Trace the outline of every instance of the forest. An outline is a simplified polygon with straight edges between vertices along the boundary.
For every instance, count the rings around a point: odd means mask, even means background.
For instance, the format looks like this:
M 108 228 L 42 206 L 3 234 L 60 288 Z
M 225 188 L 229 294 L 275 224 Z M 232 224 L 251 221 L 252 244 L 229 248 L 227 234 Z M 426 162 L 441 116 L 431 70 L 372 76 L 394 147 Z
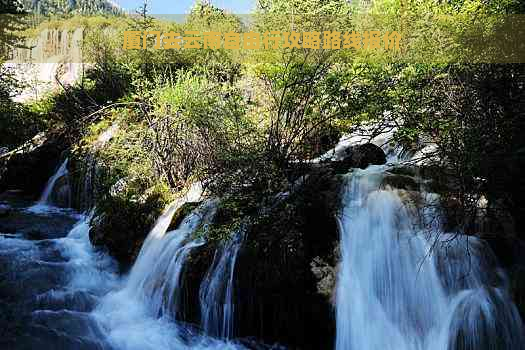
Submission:
M 133 13 L 105 0 L 1 1 L 0 6 L 0 328 L 2 349 L 170 349 L 525 350 L 525 122 L 525 3 L 518 0 L 258 0 L 251 14 L 235 14 L 208 1 L 196 1 L 186 16 L 161 16 L 151 13 L 148 0 Z M 267 39 L 276 33 L 298 34 L 298 45 L 288 45 L 287 37 L 275 39 L 283 45 L 227 48 L 224 36 L 220 44 L 178 49 L 158 48 L 171 32 L 185 44 L 185 33 L 237 33 L 244 41 L 255 32 Z M 140 48 L 126 48 L 126 36 L 139 32 Z M 388 45 L 383 33 L 398 33 L 399 45 Z M 317 45 L 307 46 L 307 33 L 319 33 Z M 350 36 L 361 32 L 359 45 L 350 46 Z M 372 45 L 371 33 L 381 33 L 381 44 Z

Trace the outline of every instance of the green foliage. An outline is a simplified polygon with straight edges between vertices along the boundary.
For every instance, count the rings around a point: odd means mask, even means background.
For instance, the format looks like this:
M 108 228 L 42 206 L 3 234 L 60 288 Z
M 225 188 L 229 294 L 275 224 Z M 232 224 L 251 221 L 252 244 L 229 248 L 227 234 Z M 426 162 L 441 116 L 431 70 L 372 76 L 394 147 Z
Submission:
M 0 5 L 0 134 L 2 137 L 0 141 L 0 147 L 5 147 L 12 148 L 40 129 L 41 125 L 37 121 L 33 120 L 33 116 L 27 114 L 25 108 L 16 103 L 11 100 L 11 96 L 15 94 L 20 87 L 19 83 L 16 79 L 11 69 L 5 67 L 3 64 L 10 54 L 17 46 L 21 45 L 21 38 L 15 33 L 25 27 L 25 19 L 21 9 L 21 4 L 17 1 L 3 1 Z
M 108 194 L 119 180 L 123 182 L 121 188 L 114 189 L 118 196 L 132 201 L 138 201 L 148 189 L 156 185 L 158 182 L 153 171 L 152 165 L 146 153 L 142 148 L 142 141 L 144 130 L 137 124 L 127 128 L 122 125 L 111 140 L 103 147 L 97 150 L 96 155 L 97 159 L 99 191 L 103 194 Z M 92 134 L 88 134 L 83 141 L 83 151 L 89 153 L 93 147 L 96 147 L 95 143 L 97 138 L 95 135 L 108 129 L 112 122 L 124 124 L 124 121 L 119 121 L 103 120 L 97 124 L 97 126 L 91 130 Z
M 120 33 L 113 34 L 113 29 L 107 25 L 106 27 L 92 28 L 87 29 L 85 36 L 85 45 L 84 53 L 86 57 L 93 65 L 87 73 L 87 78 L 91 80 L 97 88 L 91 90 L 97 94 L 97 99 L 112 100 L 122 96 L 129 91 L 129 87 L 132 77 L 132 73 L 128 66 L 122 64 Z
M 31 138 L 39 132 L 45 130 L 46 125 L 44 120 L 40 119 L 38 115 L 31 112 L 25 106 L 6 100 L 2 101 L 0 101 L 0 135 L 2 135 L 0 142 L 0 147 L 14 148 L 24 142 Z
M 497 44 L 480 49 L 474 43 L 481 41 L 498 43 L 508 39 L 496 40 L 510 20 L 499 15 L 517 12 L 523 7 L 515 0 L 497 1 L 466 0 L 441 2 L 385 0 L 363 3 L 340 0 L 313 0 L 301 1 L 261 0 L 253 22 L 245 24 L 237 17 L 207 3 L 197 2 L 184 23 L 169 23 L 149 17 L 147 6 L 134 17 L 82 17 L 48 21 L 41 28 L 70 28 L 82 25 L 85 29 L 84 54 L 91 67 L 83 81 L 59 94 L 38 101 L 25 109 L 13 104 L 3 107 L 4 115 L 14 114 L 24 131 L 3 121 L 1 125 L 13 144 L 42 128 L 73 125 L 77 116 L 89 114 L 110 101 L 129 103 L 126 108 L 110 110 L 108 119 L 85 122 L 94 124 L 83 135 L 82 148 L 92 148 L 98 134 L 116 120 L 121 127 L 116 137 L 95 154 L 101 167 L 102 187 L 110 203 L 115 199 L 107 194 L 117 182 L 124 179 L 127 185 L 116 197 L 125 202 L 140 202 L 143 194 L 161 183 L 176 191 L 199 179 L 213 194 L 231 197 L 231 209 L 225 201 L 221 210 L 232 218 L 248 215 L 276 193 L 286 190 L 295 178 L 301 164 L 328 150 L 341 135 L 371 122 L 397 128 L 396 138 L 409 147 L 426 142 L 437 142 L 442 158 L 457 166 L 455 176 L 469 186 L 464 192 L 475 191 L 475 178 L 485 174 L 483 166 L 499 147 L 507 151 L 521 145 L 515 137 L 518 124 L 504 103 L 516 104 L 505 91 L 520 89 L 517 85 L 505 86 L 504 79 L 515 80 L 523 73 L 519 67 L 482 66 L 455 64 L 469 60 L 480 62 L 494 60 L 500 52 Z M 301 32 L 315 30 L 400 31 L 403 36 L 401 50 L 312 50 L 308 49 L 248 50 L 203 49 L 169 50 L 153 49 L 155 37 L 150 36 L 145 50 L 123 50 L 121 41 L 125 30 L 183 32 L 187 30 L 231 32 L 280 30 Z M 239 222 L 232 219 L 212 230 L 211 236 L 222 237 L 238 228 Z M 54 12 L 68 12 L 61 1 L 49 1 L 47 8 L 58 6 Z M 506 147 L 502 141 L 512 134 L 512 147 Z M 517 58 L 511 51 L 503 51 L 505 59 Z M 486 84 L 497 86 L 498 92 L 490 91 Z M 84 1 L 97 7 L 100 1 Z
M 228 223 L 223 224 L 219 224 L 213 223 L 208 225 L 204 225 L 195 230 L 193 234 L 193 239 L 205 238 L 207 242 L 221 242 L 226 241 L 231 238 L 234 233 L 238 231 L 241 227 L 241 223 L 239 219 Z
M 241 71 L 241 63 L 243 58 L 238 50 L 227 50 L 221 47 L 220 49 L 194 49 L 186 50 L 185 54 L 188 60 L 193 62 L 193 70 L 198 73 L 204 75 L 209 79 L 217 82 L 233 84 L 236 79 L 240 77 Z M 191 11 L 183 26 L 182 30 L 194 30 L 202 32 L 214 31 L 223 33 L 232 32 L 241 32 L 243 28 L 241 21 L 237 16 L 230 14 L 210 4 L 197 2 Z
M 189 29 L 205 31 L 217 31 L 222 33 L 229 32 L 240 32 L 243 26 L 240 20 L 237 16 L 227 13 L 223 10 L 209 3 L 197 2 L 191 10 L 189 15 L 185 22 L 185 26 Z
M 189 215 L 198 207 L 200 203 L 198 202 L 187 202 L 182 205 L 179 209 L 177 209 L 173 216 L 169 228 L 168 226 L 168 231 L 174 230 L 178 228 L 179 226 L 184 220 Z
M 245 118 L 244 105 L 243 99 L 235 88 L 210 81 L 206 78 L 189 73 L 180 73 L 175 82 L 160 87 L 153 92 L 152 103 L 152 114 L 145 115 L 149 128 L 145 143 L 146 148 L 152 156 L 152 160 L 158 173 L 163 175 L 173 188 L 180 188 L 185 187 L 187 181 L 194 177 L 201 178 L 218 172 L 225 169 L 221 167 L 221 161 L 231 152 L 241 148 L 251 141 L 246 137 L 251 130 L 249 121 Z
M 277 15 L 282 14 L 290 15 L 291 14 L 295 14 L 299 15 L 304 14 L 319 16 L 321 17 L 326 16 L 340 16 L 349 15 L 352 11 L 352 7 L 348 1 L 340 0 L 296 0 L 292 1 L 278 0 L 260 0 L 258 3 L 258 13 L 275 14 Z
M 223 198 L 219 201 L 214 218 L 213 223 L 202 226 L 197 230 L 193 234 L 195 238 L 201 237 L 206 239 L 209 242 L 219 242 L 228 240 L 234 234 L 240 230 L 249 217 L 253 215 L 261 203 L 256 203 L 253 196 L 242 196 L 237 193 Z

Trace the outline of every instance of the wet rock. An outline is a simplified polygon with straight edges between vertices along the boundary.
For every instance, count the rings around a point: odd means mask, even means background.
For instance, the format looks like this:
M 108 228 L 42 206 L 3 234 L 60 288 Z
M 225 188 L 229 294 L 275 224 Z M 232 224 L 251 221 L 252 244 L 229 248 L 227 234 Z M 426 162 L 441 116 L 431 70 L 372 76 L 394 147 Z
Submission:
M 4 218 L 8 216 L 10 214 L 11 210 L 11 208 L 9 206 L 0 204 L 0 218 Z
M 247 231 L 245 240 L 237 258 L 235 277 L 235 338 L 255 337 L 259 343 L 273 344 L 279 343 L 290 348 L 313 349 L 332 348 L 335 330 L 335 324 L 332 301 L 327 296 L 333 288 L 335 275 L 336 258 L 335 253 L 339 235 L 335 216 L 339 208 L 342 177 L 334 176 L 328 169 L 317 171 L 304 178 L 301 184 L 252 219 Z M 200 322 L 199 311 L 194 305 L 198 305 L 198 291 L 205 274 L 213 261 L 217 242 L 213 242 L 192 251 L 185 267 L 183 300 L 185 321 L 196 323 Z M 319 290 L 317 271 L 323 273 L 325 288 Z M 314 260 L 323 262 L 319 271 L 311 265 Z M 217 220 L 224 221 L 226 216 L 218 213 Z
M 396 166 L 389 170 L 389 173 L 397 175 L 403 175 L 412 177 L 416 177 L 420 175 L 420 171 L 419 167 L 408 165 L 403 165 L 399 166 Z
M 49 178 L 53 173 L 58 165 L 62 154 L 69 146 L 70 142 L 65 132 L 61 131 L 57 131 L 46 134 L 40 134 L 15 151 L 5 154 L 0 157 L 0 192 L 16 189 L 31 194 L 36 198 L 40 194 Z
M 508 273 L 510 285 L 510 289 L 511 295 L 520 313 L 522 320 L 525 320 L 525 265 L 517 264 L 508 269 Z
M 1 219 L 0 222 L 0 232 L 5 233 L 13 233 L 11 234 L 21 233 L 30 239 L 42 239 L 62 237 L 66 235 L 75 223 L 76 219 L 66 214 L 61 214 L 57 213 L 53 215 L 37 215 L 20 210 L 12 210 L 8 216 Z
M 318 282 L 317 283 L 317 288 L 319 293 L 327 298 L 331 304 L 335 306 L 335 302 L 337 273 L 337 268 L 327 263 L 319 257 L 316 257 L 311 263 L 311 269 Z
M 71 191 L 70 182 L 68 176 L 63 176 L 57 180 L 54 186 L 53 190 L 50 195 L 50 200 L 53 205 L 58 207 L 67 208 L 71 206 Z
M 200 202 L 189 202 L 184 204 L 179 208 L 177 210 L 174 214 L 171 222 L 169 228 L 168 226 L 168 231 L 175 230 L 190 213 L 199 206 Z
M 244 337 L 246 338 L 241 338 L 236 340 L 236 342 L 240 344 L 244 347 L 250 350 L 285 350 L 288 349 L 284 346 L 277 344 L 271 344 L 273 345 L 265 344 L 261 344 L 259 340 L 253 337 Z
M 414 177 L 406 175 L 392 174 L 386 173 L 382 181 L 382 187 L 390 186 L 391 188 L 400 189 L 411 191 L 419 190 L 420 186 L 418 182 Z
M 177 317 L 180 320 L 197 325 L 201 322 L 199 297 L 200 285 L 213 262 L 215 252 L 218 247 L 217 242 L 210 242 L 202 246 L 197 247 L 190 252 L 186 261 L 184 275 L 181 287 L 182 289 L 180 306 Z
M 134 201 L 120 197 L 109 197 L 97 207 L 96 215 L 92 220 L 90 224 L 90 240 L 94 246 L 99 247 L 104 249 L 119 262 L 122 271 L 129 269 L 135 260 L 141 248 L 144 241 L 153 225 L 168 203 L 166 198 L 162 198 L 162 194 L 154 194 L 147 197 L 144 202 Z
M 351 158 L 355 168 L 356 167 L 364 169 L 369 165 L 381 165 L 386 163 L 386 156 L 381 148 L 371 143 L 360 145 L 352 148 Z
M 340 155 L 339 159 L 331 162 L 333 168 L 335 169 L 336 173 L 346 173 L 351 168 L 359 168 L 363 169 L 370 165 L 381 165 L 386 163 L 386 156 L 383 150 L 379 147 L 371 143 L 366 143 L 366 144 L 354 146 L 348 148 L 344 150 L 343 154 Z

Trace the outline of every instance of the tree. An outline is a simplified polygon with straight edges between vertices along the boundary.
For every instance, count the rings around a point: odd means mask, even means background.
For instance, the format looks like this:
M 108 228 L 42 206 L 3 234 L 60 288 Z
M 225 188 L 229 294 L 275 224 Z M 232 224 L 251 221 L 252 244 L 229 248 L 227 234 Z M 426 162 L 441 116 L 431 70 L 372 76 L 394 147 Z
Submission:
M 332 123 L 338 115 L 337 107 L 341 98 L 339 91 L 340 79 L 336 66 L 341 63 L 342 56 L 338 50 L 333 50 L 320 46 L 320 49 L 296 48 L 281 48 L 277 50 L 259 50 L 253 54 L 253 60 L 257 73 L 266 85 L 269 97 L 269 120 L 267 132 L 267 154 L 270 161 L 278 168 L 286 172 L 290 165 L 316 156 L 323 148 L 321 143 L 330 143 L 339 137 Z M 254 30 L 261 33 L 278 30 L 285 32 L 295 32 L 300 33 L 314 31 L 322 33 L 326 31 L 342 31 L 352 28 L 348 15 L 352 12 L 352 8 L 347 1 L 334 0 L 330 1 L 317 0 L 292 2 L 275 0 L 259 1 Z M 329 142 L 322 142 L 326 137 Z
M 5 60 L 9 54 L 16 46 L 21 44 L 21 40 L 15 35 L 15 31 L 22 29 L 24 26 L 24 20 L 23 16 L 24 14 L 22 4 L 17 0 L 9 0 L 0 2 L 0 60 Z

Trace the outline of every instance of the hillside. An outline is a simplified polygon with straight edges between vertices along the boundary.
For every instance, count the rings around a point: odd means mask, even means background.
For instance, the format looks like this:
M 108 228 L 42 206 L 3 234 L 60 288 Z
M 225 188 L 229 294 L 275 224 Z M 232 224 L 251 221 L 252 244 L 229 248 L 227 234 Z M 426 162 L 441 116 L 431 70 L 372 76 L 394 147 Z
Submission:
M 73 15 L 82 14 L 114 14 L 119 12 L 120 8 L 113 2 L 104 0 L 23 0 L 24 7 L 27 11 L 45 15 L 58 14 L 75 14 Z

